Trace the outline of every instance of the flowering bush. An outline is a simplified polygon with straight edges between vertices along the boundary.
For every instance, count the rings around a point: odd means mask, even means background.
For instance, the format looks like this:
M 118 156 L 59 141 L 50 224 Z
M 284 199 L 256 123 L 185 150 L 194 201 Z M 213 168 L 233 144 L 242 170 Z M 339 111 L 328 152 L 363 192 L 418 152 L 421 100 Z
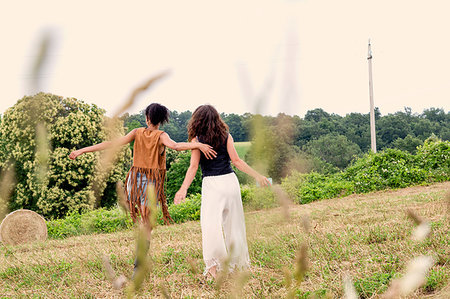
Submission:
M 80 156 L 75 161 L 68 158 L 69 153 L 73 150 L 104 141 L 118 134 L 123 134 L 123 126 L 119 123 L 109 131 L 105 130 L 105 120 L 104 111 L 96 106 L 87 104 L 73 98 L 65 98 L 50 94 L 40 93 L 31 97 L 27 96 L 21 99 L 4 113 L 0 127 L 0 133 L 2 137 L 0 141 L 0 168 L 5 169 L 14 165 L 17 185 L 11 199 L 10 206 L 12 210 L 23 208 L 34 210 L 49 218 L 59 218 L 73 211 L 91 210 L 98 205 L 105 206 L 111 206 L 115 201 L 115 182 L 124 179 L 131 157 L 130 149 L 126 147 L 119 152 L 117 162 L 104 179 L 97 176 L 98 170 L 96 169 L 99 153 L 90 153 Z M 94 195 L 93 185 L 99 192 Z
M 428 172 L 428 176 L 430 181 L 443 181 L 450 180 L 450 141 L 443 141 L 434 137 L 429 137 L 422 145 L 417 148 L 417 159 L 419 167 L 423 168 L 424 170 Z
M 427 171 L 418 165 L 416 156 L 400 150 L 394 149 L 388 149 L 375 154 L 370 152 L 365 155 L 356 161 L 349 167 L 345 170 L 344 175 L 346 179 L 355 183 L 355 192 L 361 193 L 390 188 L 401 188 L 409 186 L 413 184 L 421 183 L 427 181 Z
M 324 175 L 313 172 L 306 174 L 294 172 L 282 180 L 282 187 L 293 200 L 299 203 L 307 203 L 315 200 L 348 195 L 352 193 L 363 193 L 391 188 L 402 188 L 416 184 L 450 180 L 450 142 L 431 137 L 423 145 L 418 147 L 416 155 L 396 149 L 389 149 L 376 153 L 369 152 L 362 157 L 356 160 L 342 172 L 329 175 Z

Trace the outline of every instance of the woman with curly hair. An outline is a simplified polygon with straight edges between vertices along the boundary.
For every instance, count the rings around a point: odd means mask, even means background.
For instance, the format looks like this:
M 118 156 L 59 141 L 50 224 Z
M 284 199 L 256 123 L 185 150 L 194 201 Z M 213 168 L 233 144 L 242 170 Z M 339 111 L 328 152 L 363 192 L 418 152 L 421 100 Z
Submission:
M 229 161 L 240 170 L 252 176 L 262 187 L 270 184 L 269 180 L 257 172 L 240 159 L 235 149 L 233 139 L 229 132 L 228 126 L 224 122 L 215 108 L 210 105 L 202 105 L 195 110 L 188 125 L 188 135 L 189 141 L 199 142 L 211 145 L 217 154 L 215 158 L 208 160 L 203 153 L 196 149 L 192 150 L 190 165 L 182 185 L 174 199 L 175 204 L 182 202 L 186 196 L 187 190 L 194 178 L 200 163 L 202 174 L 202 186 L 201 221 L 203 256 L 205 267 L 204 275 L 211 275 L 214 279 L 219 271 L 224 270 L 224 263 L 226 259 L 231 270 L 236 268 L 244 270 L 249 267 L 249 258 L 246 237 L 245 222 L 239 183 Z

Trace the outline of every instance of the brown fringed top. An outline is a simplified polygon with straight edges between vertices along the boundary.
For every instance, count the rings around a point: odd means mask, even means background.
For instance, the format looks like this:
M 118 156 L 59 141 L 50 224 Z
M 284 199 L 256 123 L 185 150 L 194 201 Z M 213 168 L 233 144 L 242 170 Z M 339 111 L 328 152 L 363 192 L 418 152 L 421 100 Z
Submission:
M 145 185 L 142 184 L 142 179 L 145 174 L 148 184 L 153 182 L 157 198 L 160 204 L 162 210 L 165 223 L 169 225 L 169 220 L 172 220 L 168 212 L 168 208 L 164 190 L 164 185 L 166 173 L 166 156 L 165 147 L 159 144 L 160 135 L 164 132 L 159 130 L 150 130 L 146 128 L 138 128 L 136 132 L 134 143 L 133 165 L 127 175 L 125 187 L 129 202 L 131 217 L 135 223 L 139 214 L 145 223 L 149 218 L 150 208 L 147 203 L 148 199 L 145 193 Z M 146 198 L 142 207 L 141 200 L 142 197 Z

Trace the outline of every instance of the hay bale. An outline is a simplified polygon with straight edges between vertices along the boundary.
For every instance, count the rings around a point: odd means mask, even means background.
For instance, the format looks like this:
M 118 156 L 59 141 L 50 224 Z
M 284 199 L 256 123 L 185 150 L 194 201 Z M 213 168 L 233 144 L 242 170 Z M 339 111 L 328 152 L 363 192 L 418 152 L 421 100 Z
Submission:
M 9 214 L 5 217 L 0 225 L 0 241 L 7 245 L 14 245 L 36 241 L 43 241 L 47 239 L 47 226 L 44 218 L 38 214 L 30 210 L 20 209 Z

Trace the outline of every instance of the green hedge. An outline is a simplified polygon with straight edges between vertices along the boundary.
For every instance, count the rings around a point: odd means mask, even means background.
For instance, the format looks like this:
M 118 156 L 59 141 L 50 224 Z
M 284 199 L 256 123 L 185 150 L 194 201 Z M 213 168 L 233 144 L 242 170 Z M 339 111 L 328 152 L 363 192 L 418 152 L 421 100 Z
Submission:
M 330 175 L 325 175 L 314 172 L 307 174 L 302 174 L 294 171 L 291 175 L 282 180 L 281 186 L 285 190 L 289 197 L 297 203 L 302 204 L 309 203 L 315 200 L 346 196 L 353 193 L 355 183 L 344 180 L 341 173 Z
M 52 220 L 47 222 L 47 226 L 49 238 L 58 239 L 72 236 L 99 233 L 109 233 L 114 232 L 132 227 L 133 225 L 131 218 L 124 212 L 118 208 L 116 208 L 109 210 L 102 208 L 82 214 L 80 214 L 75 212 L 62 219 Z
M 417 162 L 420 167 L 427 171 L 428 180 L 432 182 L 441 181 L 445 181 L 450 180 L 450 141 L 442 141 L 436 138 L 431 137 L 425 141 L 423 145 L 419 146 L 417 149 Z
M 376 153 L 371 152 L 356 160 L 346 169 L 338 174 L 324 175 L 313 172 L 306 174 L 295 172 L 282 180 L 282 187 L 295 202 L 303 204 L 316 200 L 344 196 L 354 193 L 363 193 L 392 188 L 403 188 L 413 185 L 444 181 L 450 180 L 450 142 L 431 137 L 425 141 L 423 145 L 419 146 L 415 155 L 396 149 L 389 149 Z
M 72 213 L 63 219 L 52 220 L 47 222 L 48 233 L 50 238 L 57 239 L 80 235 L 99 233 L 107 233 L 114 232 L 131 228 L 133 225 L 131 218 L 119 208 L 108 210 L 103 208 L 92 211 L 82 214 L 76 213 Z M 270 188 L 258 188 L 255 186 L 243 186 L 241 190 L 242 197 L 246 210 L 250 209 L 252 210 L 268 208 L 278 206 L 274 195 Z M 169 205 L 169 212 L 175 223 L 182 223 L 188 221 L 200 220 L 201 198 L 201 193 L 191 195 L 183 202 L 177 205 Z M 163 225 L 162 213 L 159 208 L 157 219 L 158 224 Z
M 202 194 L 194 194 L 189 196 L 185 201 L 177 205 L 169 205 L 168 209 L 170 215 L 175 223 L 181 223 L 187 221 L 196 220 L 200 219 L 201 195 Z M 164 224 L 161 211 L 159 211 L 158 218 L 158 224 Z
M 265 187 L 257 187 L 254 183 L 249 185 L 245 185 L 241 186 L 241 196 L 245 211 L 254 210 L 269 209 L 278 206 L 278 202 L 271 188 Z
M 355 183 L 355 193 L 363 193 L 390 188 L 402 188 L 427 181 L 427 171 L 419 165 L 417 157 L 401 150 L 393 149 L 388 149 L 378 153 L 367 153 L 344 171 L 344 179 Z
M 389 188 L 401 188 L 416 184 L 420 184 L 450 180 L 450 142 L 429 138 L 423 145 L 418 147 L 416 155 L 396 149 L 390 149 L 377 153 L 368 153 L 356 161 L 343 172 L 327 175 L 314 172 L 303 174 L 295 172 L 282 180 L 281 186 L 292 200 L 298 203 L 303 204 L 322 199 L 341 197 L 354 193 L 362 193 Z M 110 232 L 127 229 L 133 226 L 130 217 L 117 208 L 112 210 L 99 209 L 82 215 L 73 213 L 65 218 L 48 222 L 48 230 L 50 238 L 62 238 L 75 235 Z M 276 198 L 271 188 L 259 188 L 254 185 L 245 185 L 240 188 L 245 210 L 254 210 L 271 208 L 278 205 Z M 184 202 L 178 205 L 169 205 L 169 212 L 175 223 L 181 223 L 187 221 L 200 219 L 201 194 L 197 193 L 189 196 Z M 158 223 L 163 224 L 161 212 L 159 212 Z

